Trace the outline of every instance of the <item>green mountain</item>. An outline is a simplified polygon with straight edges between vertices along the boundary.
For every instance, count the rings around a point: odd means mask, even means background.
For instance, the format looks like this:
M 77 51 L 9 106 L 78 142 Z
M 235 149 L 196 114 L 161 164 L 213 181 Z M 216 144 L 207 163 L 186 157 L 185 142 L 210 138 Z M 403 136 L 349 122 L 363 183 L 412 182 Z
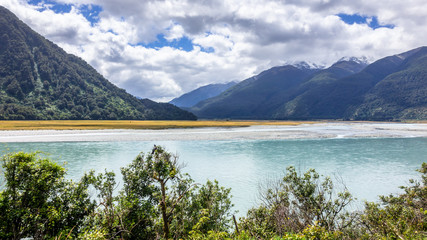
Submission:
M 15 119 L 142 119 L 159 119 L 170 120 L 181 119 L 192 120 L 197 119 L 193 114 L 180 109 L 170 104 L 159 104 L 147 99 L 140 100 L 114 85 L 102 76 L 93 68 L 80 58 L 65 52 L 59 47 L 32 30 L 12 13 L 0 5 L 0 119 L 10 120 Z
M 427 119 L 427 47 L 422 47 L 404 53 L 384 58 L 368 65 L 355 59 L 349 59 L 338 62 L 326 69 L 309 72 L 304 72 L 291 66 L 277 67 L 266 71 L 255 77 L 245 80 L 217 97 L 206 100 L 191 108 L 192 112 L 202 118 L 261 119 L 333 119 L 356 120 L 404 120 L 408 119 L 423 120 Z
M 278 109 L 273 117 L 277 119 L 336 119 L 359 120 L 392 120 L 415 119 L 426 119 L 427 105 L 427 75 L 425 70 L 427 66 L 425 59 L 427 56 L 427 48 L 423 47 L 404 53 L 384 58 L 377 61 L 369 65 L 360 72 L 346 77 L 336 77 L 335 80 L 317 87 L 311 87 L 309 91 L 284 104 L 282 108 Z
M 228 82 L 230 83 L 218 84 L 211 84 L 204 86 L 198 88 L 170 101 L 169 103 L 170 103 L 181 108 L 189 108 L 206 99 L 211 98 L 217 96 L 229 88 L 238 83 L 236 82 Z
M 289 101 L 284 103 L 278 108 L 272 116 L 275 119 L 311 119 L 334 118 L 341 118 L 336 112 L 345 110 L 346 105 L 344 105 L 344 109 L 338 106 L 332 107 L 332 103 L 326 99 L 328 99 L 335 96 L 341 92 L 339 91 L 334 95 L 330 92 L 334 91 L 335 87 L 340 81 L 341 79 L 352 75 L 358 73 L 368 65 L 364 62 L 360 62 L 355 59 L 349 59 L 351 60 L 340 61 L 310 77 L 305 83 L 298 87 L 295 93 L 295 97 Z
M 199 103 L 189 110 L 201 118 L 214 118 L 253 119 L 265 119 L 270 118 L 275 109 L 283 103 L 291 99 L 296 88 L 302 84 L 309 76 L 319 71 L 319 69 L 314 69 L 306 67 L 300 67 L 289 65 L 277 67 L 264 71 L 258 75 L 245 80 L 230 88 L 216 97 L 208 99 Z
M 357 107 L 355 111 L 351 113 L 350 117 L 354 119 L 391 120 L 416 119 L 421 120 L 427 119 L 427 47 L 422 47 L 404 54 L 397 55 L 402 61 L 397 71 L 391 74 L 386 77 L 367 92 L 364 96 L 362 104 Z

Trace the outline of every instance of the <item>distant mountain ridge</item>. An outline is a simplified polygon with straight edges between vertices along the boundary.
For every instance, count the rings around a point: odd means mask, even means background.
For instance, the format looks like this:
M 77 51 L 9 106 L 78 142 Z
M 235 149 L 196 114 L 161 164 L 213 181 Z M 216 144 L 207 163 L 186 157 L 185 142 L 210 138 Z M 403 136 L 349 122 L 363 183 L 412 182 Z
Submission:
M 230 88 L 218 96 L 203 101 L 194 106 L 190 110 L 201 118 L 225 118 L 248 119 L 265 119 L 265 116 L 271 116 L 276 108 L 283 102 L 289 100 L 294 90 L 306 79 L 313 74 L 321 70 L 318 69 L 304 68 L 300 68 L 290 65 L 275 67 L 262 72 L 256 76 L 252 77 L 241 82 Z
M 315 63 L 304 61 L 299 61 L 301 62 L 290 63 L 285 65 L 290 65 L 300 69 L 302 70 L 307 69 L 322 69 L 326 68 L 322 65 L 319 65 Z
M 357 120 L 362 119 L 382 120 L 409 119 L 427 120 L 427 47 L 421 47 L 413 50 L 402 55 L 395 55 L 402 60 L 401 64 L 397 67 L 398 71 L 394 71 L 393 73 L 388 75 L 373 87 L 367 91 L 363 98 L 363 102 L 352 112 L 352 117 Z
M 333 119 L 356 120 L 384 120 L 427 119 L 427 47 L 421 47 L 402 53 L 384 58 L 369 64 L 367 58 L 343 58 L 328 68 L 318 69 L 288 65 L 280 67 L 275 67 L 243 81 L 219 95 L 201 102 L 189 110 L 201 118 L 260 119 L 278 119 L 282 120 L 293 119 Z
M 202 101 L 209 98 L 214 97 L 220 94 L 229 88 L 238 83 L 236 82 L 227 82 L 229 83 L 217 84 L 211 84 L 200 87 L 181 96 L 170 101 L 169 103 L 181 108 L 188 108 L 192 107 L 201 101 Z
M 59 47 L 32 30 L 12 13 L 0 5 L 0 119 L 10 120 L 15 119 L 143 119 L 158 119 L 173 120 L 178 119 L 195 120 L 196 116 L 170 104 L 160 104 L 147 99 L 140 100 L 112 84 L 84 61 L 78 57 L 67 53 Z
M 341 61 L 350 62 L 354 62 L 364 65 L 369 65 L 371 63 L 369 59 L 365 56 L 358 57 L 350 56 L 346 56 L 348 57 L 343 57 L 339 60 L 336 62 L 343 62 Z

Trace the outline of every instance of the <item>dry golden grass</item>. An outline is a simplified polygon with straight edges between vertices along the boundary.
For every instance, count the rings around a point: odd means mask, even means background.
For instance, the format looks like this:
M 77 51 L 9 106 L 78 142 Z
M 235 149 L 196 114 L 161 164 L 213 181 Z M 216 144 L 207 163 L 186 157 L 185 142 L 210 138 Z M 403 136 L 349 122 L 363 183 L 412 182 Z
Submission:
M 157 129 L 180 128 L 220 127 L 243 127 L 255 125 L 298 125 L 304 123 L 312 123 L 314 122 L 280 121 L 145 121 L 123 120 L 48 120 L 44 121 L 0 121 L 0 130 L 42 130 L 46 129 L 63 130 L 85 130 L 108 129 Z

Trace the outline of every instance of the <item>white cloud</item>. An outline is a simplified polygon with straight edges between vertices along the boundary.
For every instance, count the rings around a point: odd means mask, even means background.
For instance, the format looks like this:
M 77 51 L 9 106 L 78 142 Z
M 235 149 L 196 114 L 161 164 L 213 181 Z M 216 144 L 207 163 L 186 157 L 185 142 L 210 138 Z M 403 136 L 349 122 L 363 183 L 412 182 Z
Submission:
M 227 53 L 231 50 L 233 46 L 233 42 L 226 36 L 225 36 L 218 34 L 205 34 L 205 35 L 194 39 L 192 43 L 197 44 L 201 46 L 206 49 L 211 48 L 213 48 L 216 53 L 221 55 Z
M 172 25 L 169 30 L 166 36 L 164 37 L 169 41 L 178 40 L 183 37 L 184 37 L 185 32 L 182 26 L 177 24 L 172 24 Z
M 38 7 L 30 5 L 24 0 L 2 0 L 1 4 L 9 9 L 34 29 L 69 52 L 82 57 L 108 79 L 133 94 L 155 100 L 168 100 L 205 84 L 235 80 L 242 80 L 270 67 L 288 62 L 305 60 L 321 64 L 330 64 L 344 56 L 370 56 L 377 58 L 399 53 L 425 44 L 424 39 L 427 39 L 427 2 L 423 0 L 391 1 L 381 0 L 377 1 L 305 0 L 168 0 L 161 1 L 153 0 L 57 0 L 59 2 L 73 5 L 72 12 L 59 14 L 51 10 L 37 11 Z M 379 28 L 374 30 L 365 24 L 345 24 L 337 15 L 338 13 L 357 14 L 369 17 L 377 17 L 379 24 L 393 24 L 395 28 Z M 141 45 L 156 41 L 159 34 L 163 35 L 167 41 L 171 42 L 185 37 L 195 44 L 192 52 L 165 46 L 158 49 L 150 49 Z M 102 7 L 98 23 L 91 24 L 82 14 L 79 9 L 84 4 L 94 4 Z M 204 51 L 211 48 L 215 51 L 208 53 Z

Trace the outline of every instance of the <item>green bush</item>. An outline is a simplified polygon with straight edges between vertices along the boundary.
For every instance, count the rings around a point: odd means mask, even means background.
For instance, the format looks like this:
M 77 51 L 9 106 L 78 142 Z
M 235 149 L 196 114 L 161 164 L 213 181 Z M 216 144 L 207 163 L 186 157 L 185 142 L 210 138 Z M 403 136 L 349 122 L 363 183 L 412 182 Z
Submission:
M 139 154 L 128 166 L 121 169 L 123 177 L 123 188 L 116 197 L 112 195 L 116 185 L 114 174 L 110 172 L 106 172 L 97 176 L 93 172 L 89 174 L 98 193 L 98 208 L 87 219 L 81 238 L 86 239 L 90 238 L 121 239 L 156 239 L 161 238 L 166 239 L 171 238 L 175 239 L 201 236 L 210 233 L 216 235 L 220 232 L 225 235 L 230 228 L 232 209 L 230 190 L 219 186 L 217 181 L 209 181 L 204 185 L 195 184 L 188 174 L 182 173 L 177 157 L 169 153 L 159 146 L 155 146 L 149 154 Z
M 369 202 L 365 203 L 365 210 L 361 218 L 367 235 L 377 238 L 392 239 L 427 239 L 427 164 L 423 162 L 421 169 L 418 171 L 422 173 L 422 181 L 409 180 L 412 184 L 411 186 L 401 187 L 404 191 L 404 193 L 396 196 L 393 195 L 380 197 L 381 204 Z
M 2 166 L 4 170 L 5 188 L 0 193 L 0 239 L 20 239 L 26 237 L 33 237 L 36 239 L 52 239 L 56 236 L 69 234 L 76 235 L 83 223 L 84 218 L 94 209 L 94 204 L 90 199 L 88 192 L 89 180 L 84 177 L 77 183 L 64 179 L 66 172 L 63 167 L 45 158 L 41 158 L 38 153 L 27 153 L 19 152 L 3 156 L 2 161 Z
M 420 170 L 422 174 L 421 181 L 410 180 L 411 186 L 403 187 L 404 193 L 399 195 L 380 196 L 381 203 L 367 202 L 363 212 L 347 212 L 346 207 L 353 199 L 347 191 L 337 192 L 329 178 L 322 178 L 312 169 L 301 175 L 296 172 L 295 168 L 290 167 L 282 180 L 276 184 L 271 184 L 263 194 L 263 204 L 249 210 L 246 216 L 241 218 L 237 226 L 232 225 L 232 207 L 230 190 L 219 186 L 217 181 L 208 181 L 205 185 L 196 184 L 189 175 L 182 172 L 176 156 L 166 151 L 161 147 L 155 146 L 150 153 L 138 155 L 131 164 L 121 169 L 123 177 L 123 189 L 115 193 L 117 186 L 114 172 L 106 172 L 97 175 L 92 171 L 86 174 L 77 183 L 66 179 L 66 169 L 46 158 L 42 158 L 40 153 L 11 153 L 2 157 L 3 178 L 1 183 L 4 187 L 0 194 L 0 239 L 19 239 L 29 237 L 36 239 L 191 239 L 235 239 L 239 240 L 260 239 L 290 239 L 294 240 L 313 239 L 427 239 L 427 164 L 423 163 Z M 95 196 L 89 196 L 89 188 L 97 191 Z
M 320 176 L 315 170 L 311 169 L 303 175 L 299 175 L 293 166 L 287 168 L 287 173 L 280 183 L 274 184 L 263 193 L 263 204 L 259 207 L 250 210 L 246 218 L 242 218 L 240 225 L 242 229 L 251 233 L 256 238 L 270 238 L 276 235 L 283 236 L 289 233 L 299 233 L 304 231 L 310 226 L 318 226 L 328 232 L 344 231 L 354 223 L 355 215 L 346 211 L 346 207 L 353 201 L 351 194 L 347 191 L 340 192 L 336 193 L 331 179 L 327 177 L 320 181 Z

